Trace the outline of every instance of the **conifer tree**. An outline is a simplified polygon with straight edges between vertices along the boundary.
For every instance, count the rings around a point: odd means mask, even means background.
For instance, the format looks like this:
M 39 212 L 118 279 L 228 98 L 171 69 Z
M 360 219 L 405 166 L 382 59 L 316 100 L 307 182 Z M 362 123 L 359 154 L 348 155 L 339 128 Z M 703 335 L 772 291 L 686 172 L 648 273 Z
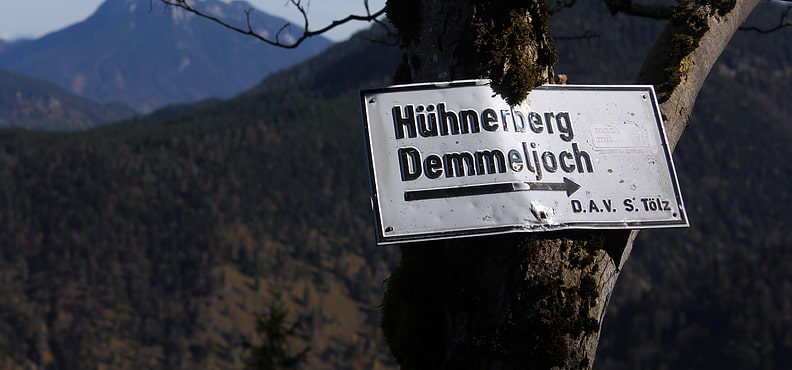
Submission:
M 306 360 L 310 347 L 305 348 L 295 354 L 291 354 L 289 340 L 297 336 L 301 325 L 300 321 L 289 323 L 287 319 L 288 311 L 277 301 L 273 300 L 269 303 L 267 312 L 256 314 L 256 326 L 255 330 L 259 343 L 243 336 L 241 340 L 241 346 L 248 353 L 247 369 L 265 369 L 269 370 L 284 369 L 295 369 Z

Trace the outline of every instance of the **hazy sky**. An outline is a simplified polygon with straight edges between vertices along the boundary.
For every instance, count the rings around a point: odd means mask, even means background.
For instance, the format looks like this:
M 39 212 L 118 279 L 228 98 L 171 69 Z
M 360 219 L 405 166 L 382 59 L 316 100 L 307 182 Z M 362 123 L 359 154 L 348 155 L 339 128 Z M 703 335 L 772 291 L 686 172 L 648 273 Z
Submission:
M 10 39 L 23 37 L 34 38 L 50 32 L 58 30 L 83 20 L 90 16 L 104 0 L 39 0 L 33 1 L 11 0 L 0 0 L 0 38 Z M 349 14 L 365 15 L 364 0 L 303 0 L 303 3 L 309 4 L 309 19 L 312 29 L 322 27 L 334 20 L 342 18 Z M 287 0 L 247 0 L 255 7 L 270 14 L 288 19 L 296 23 L 301 19 L 299 14 Z M 363 22 L 357 22 L 325 35 L 336 42 L 344 40 L 357 30 L 369 26 Z M 386 0 L 369 0 L 372 12 L 381 8 Z M 150 0 L 138 0 L 146 3 Z

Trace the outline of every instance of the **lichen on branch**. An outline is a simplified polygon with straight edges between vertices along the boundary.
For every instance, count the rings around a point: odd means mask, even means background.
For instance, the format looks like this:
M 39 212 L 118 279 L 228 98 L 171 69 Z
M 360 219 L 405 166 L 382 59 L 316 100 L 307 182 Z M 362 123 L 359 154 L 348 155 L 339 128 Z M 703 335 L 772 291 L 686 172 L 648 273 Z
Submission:
M 535 87 L 549 81 L 557 56 L 549 29 L 551 10 L 546 1 L 466 0 L 454 3 L 452 7 L 440 0 L 388 0 L 386 8 L 387 15 L 399 32 L 401 46 L 405 51 L 405 57 L 393 80 L 399 83 L 462 79 L 487 78 L 492 80 L 494 90 L 510 104 L 515 105 L 525 100 L 529 91 Z
M 656 87 L 661 98 L 667 99 L 669 93 L 681 83 L 682 79 L 689 71 L 691 67 L 690 63 L 686 58 L 699 47 L 700 40 L 710 28 L 709 23 L 711 17 L 723 17 L 736 6 L 736 0 L 684 0 L 675 7 L 671 20 L 681 31 L 673 36 L 671 48 L 668 56 L 668 60 L 664 69 L 666 80 L 662 85 Z

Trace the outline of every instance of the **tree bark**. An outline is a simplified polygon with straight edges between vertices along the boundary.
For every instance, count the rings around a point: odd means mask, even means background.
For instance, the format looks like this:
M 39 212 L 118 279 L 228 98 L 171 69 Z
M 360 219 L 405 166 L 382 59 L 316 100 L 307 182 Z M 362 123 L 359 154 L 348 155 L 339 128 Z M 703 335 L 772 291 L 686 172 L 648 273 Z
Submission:
M 637 84 L 651 84 L 656 86 L 663 115 L 666 133 L 672 149 L 675 147 L 689 121 L 690 116 L 699 92 L 712 67 L 734 34 L 761 0 L 737 0 L 733 8 L 723 15 L 718 14 L 718 9 L 713 10 L 710 6 L 701 6 L 697 9 L 691 9 L 687 11 L 688 16 L 670 22 L 663 31 L 645 60 L 636 80 Z M 697 38 L 696 46 L 680 59 L 674 60 L 674 49 L 680 49 L 679 43 L 685 40 L 678 35 L 690 35 L 690 23 L 699 23 L 698 27 L 706 23 L 706 30 L 690 37 Z M 679 73 L 677 85 L 669 84 L 669 70 L 674 70 Z
M 383 302 L 382 326 L 388 343 L 399 364 L 406 369 L 569 369 L 590 368 L 593 363 L 604 313 L 620 270 L 630 253 L 637 231 L 604 230 L 514 234 L 405 244 L 401 246 L 401 262 L 391 275 Z M 547 26 L 549 15 L 543 1 L 528 1 L 520 7 L 506 1 L 391 0 L 388 4 L 388 16 L 400 32 L 405 58 L 395 78 L 399 83 L 454 80 L 473 78 L 492 78 L 497 92 L 511 102 L 523 101 L 526 85 L 534 86 L 548 80 L 555 59 Z M 667 54 L 679 37 L 681 25 L 672 23 L 660 38 L 644 66 L 639 82 L 659 85 L 669 138 L 675 144 L 686 124 L 696 96 L 707 73 L 733 33 L 758 0 L 745 0 L 720 14 L 704 5 L 692 5 L 691 14 L 707 14 L 692 21 L 708 22 L 708 29 L 696 35 L 701 41 L 679 58 L 659 63 L 657 56 Z M 671 77 L 680 79 L 673 87 L 664 71 L 679 71 Z

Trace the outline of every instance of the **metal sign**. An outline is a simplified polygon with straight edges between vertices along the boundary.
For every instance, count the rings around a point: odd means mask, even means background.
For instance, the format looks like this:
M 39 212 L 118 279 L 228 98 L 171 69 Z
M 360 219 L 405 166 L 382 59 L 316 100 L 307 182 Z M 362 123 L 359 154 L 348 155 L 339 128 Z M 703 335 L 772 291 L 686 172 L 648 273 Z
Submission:
M 500 96 L 495 96 L 487 80 L 472 80 L 441 84 L 416 84 L 364 90 L 360 93 L 369 157 L 373 203 L 378 244 L 524 231 L 543 231 L 574 228 L 593 229 L 622 229 L 689 226 L 687 219 L 654 92 L 652 86 L 593 86 L 551 85 L 535 88 L 521 106 L 509 106 Z

